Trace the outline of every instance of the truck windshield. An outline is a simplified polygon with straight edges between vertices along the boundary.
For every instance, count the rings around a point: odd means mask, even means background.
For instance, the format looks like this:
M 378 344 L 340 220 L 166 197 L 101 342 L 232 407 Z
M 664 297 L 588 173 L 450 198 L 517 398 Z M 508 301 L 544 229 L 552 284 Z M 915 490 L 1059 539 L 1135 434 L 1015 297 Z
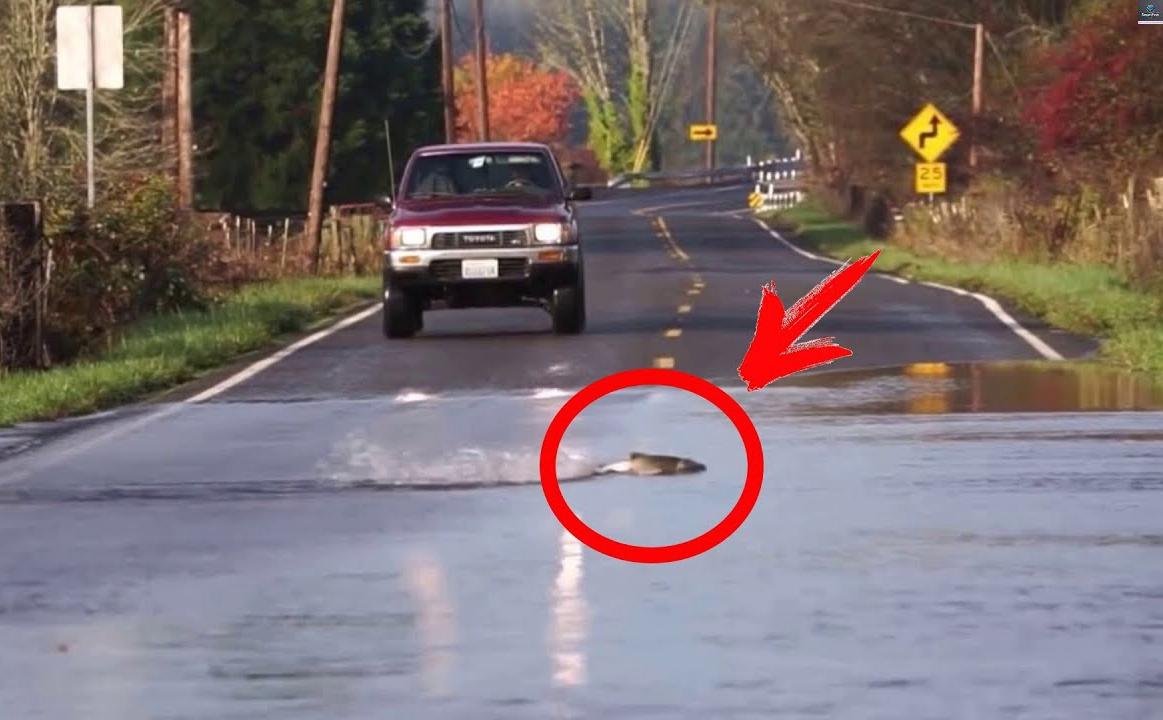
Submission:
M 540 153 L 494 152 L 486 153 L 443 154 L 416 157 L 403 197 L 413 199 L 490 194 L 528 194 L 540 196 L 553 196 L 561 193 L 549 157 Z

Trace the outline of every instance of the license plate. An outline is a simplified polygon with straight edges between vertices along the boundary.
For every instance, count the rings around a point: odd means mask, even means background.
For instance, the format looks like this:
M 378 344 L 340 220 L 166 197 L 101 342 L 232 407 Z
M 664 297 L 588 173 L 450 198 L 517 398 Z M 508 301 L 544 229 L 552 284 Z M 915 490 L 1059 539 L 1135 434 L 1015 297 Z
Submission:
M 462 261 L 462 277 L 466 279 L 484 279 L 497 278 L 499 275 L 498 262 L 496 259 L 467 259 Z

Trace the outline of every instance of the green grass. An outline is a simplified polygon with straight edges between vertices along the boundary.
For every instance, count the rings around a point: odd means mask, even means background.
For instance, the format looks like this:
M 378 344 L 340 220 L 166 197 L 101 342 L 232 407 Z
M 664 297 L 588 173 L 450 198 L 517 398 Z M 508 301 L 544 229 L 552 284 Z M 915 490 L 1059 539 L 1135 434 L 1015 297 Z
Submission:
M 972 263 L 921 254 L 867 237 L 858 227 L 837 219 L 811 202 L 766 218 L 774 224 L 792 227 L 801 246 L 838 259 L 853 259 L 882 249 L 874 269 L 910 278 L 943 283 L 1004 298 L 1026 312 L 1060 329 L 1103 338 L 1102 359 L 1107 363 L 1129 370 L 1150 372 L 1163 377 L 1163 297 L 1130 287 L 1114 270 L 1103 266 L 1066 264 L 1043 264 L 1006 258 L 987 263 Z
M 266 347 L 281 336 L 302 331 L 356 304 L 379 297 L 379 277 L 300 279 L 254 285 L 228 296 L 208 311 L 153 316 L 128 326 L 114 347 L 91 358 L 43 372 L 17 372 L 0 375 L 0 426 L 94 412 L 138 399 L 195 378 L 203 372 L 224 365 L 246 353 Z

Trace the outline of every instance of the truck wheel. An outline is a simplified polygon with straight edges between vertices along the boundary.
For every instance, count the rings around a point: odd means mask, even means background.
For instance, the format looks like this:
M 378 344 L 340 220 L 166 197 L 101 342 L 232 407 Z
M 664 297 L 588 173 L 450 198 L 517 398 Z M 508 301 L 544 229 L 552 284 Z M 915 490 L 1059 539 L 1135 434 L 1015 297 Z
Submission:
M 384 300 L 383 313 L 383 332 L 386 338 L 409 338 L 413 336 L 422 328 L 422 312 L 415 300 L 399 290 L 390 292 L 389 298 Z
M 552 298 L 552 320 L 554 334 L 579 334 L 585 329 L 586 321 L 584 288 L 580 285 L 559 287 L 554 290 Z

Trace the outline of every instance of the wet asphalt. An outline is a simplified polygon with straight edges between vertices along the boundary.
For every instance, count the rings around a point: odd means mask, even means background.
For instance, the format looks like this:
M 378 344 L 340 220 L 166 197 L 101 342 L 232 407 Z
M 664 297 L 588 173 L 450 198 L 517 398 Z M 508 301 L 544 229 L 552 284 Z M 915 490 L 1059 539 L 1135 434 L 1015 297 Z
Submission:
M 181 402 L 224 378 L 219 374 L 157 401 L 96 417 L 0 431 L 0 707 L 12 718 L 1155 718 L 1163 712 L 1163 390 L 1147 381 L 1084 368 L 1029 364 L 1040 355 L 972 298 L 871 275 L 811 332 L 834 336 L 856 354 L 832 368 L 745 394 L 734 372 L 751 337 L 761 284 L 774 280 L 786 303 L 808 291 L 835 268 L 796 254 L 739 212 L 747 189 L 712 188 L 616 197 L 584 206 L 591 331 L 577 338 L 554 338 L 540 310 L 430 314 L 425 333 L 411 341 L 385 341 L 376 315 L 336 333 L 201 404 Z M 659 358 L 720 384 L 748 411 L 763 441 L 765 472 L 761 497 L 743 527 L 715 549 L 688 561 L 661 565 L 626 564 L 582 546 L 553 516 L 538 484 L 537 459 L 545 427 L 572 392 L 607 372 L 654 365 Z M 719 522 L 739 499 L 745 467 L 740 436 L 715 408 L 677 390 L 626 391 L 595 402 L 568 430 L 557 462 L 565 477 L 636 450 L 694 456 L 709 465 L 706 474 L 666 479 L 617 477 L 562 485 L 573 511 L 593 529 L 627 543 L 658 545 L 685 541 Z M 1093 342 L 1029 326 L 1064 356 L 1085 355 Z

